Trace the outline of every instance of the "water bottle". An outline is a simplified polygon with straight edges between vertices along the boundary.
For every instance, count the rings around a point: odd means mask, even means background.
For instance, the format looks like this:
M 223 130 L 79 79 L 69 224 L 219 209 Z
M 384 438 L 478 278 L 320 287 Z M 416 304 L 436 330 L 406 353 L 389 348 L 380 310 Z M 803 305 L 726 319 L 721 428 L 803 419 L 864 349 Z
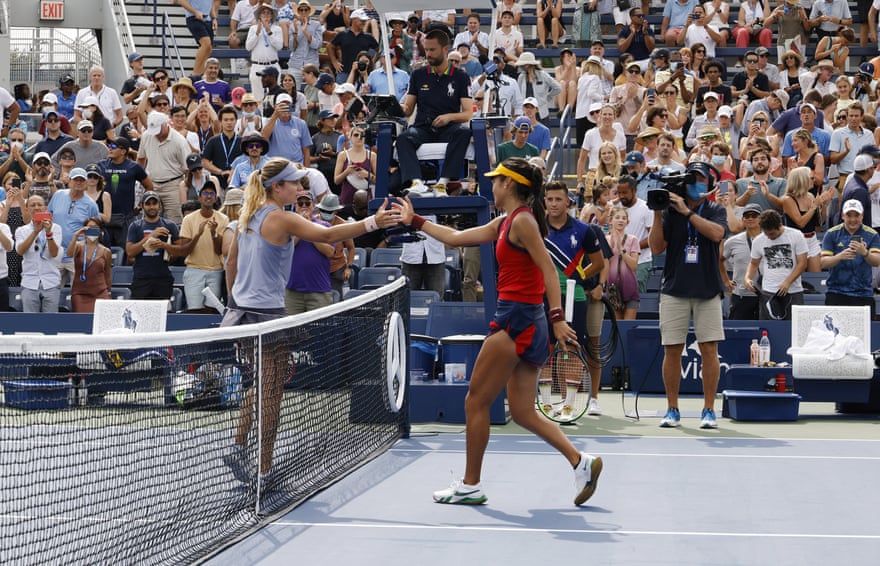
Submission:
M 76 405 L 76 391 L 74 387 L 73 381 L 73 377 L 69 375 L 68 380 L 68 406 L 72 407 Z
M 760 347 L 758 343 L 758 339 L 753 339 L 750 348 L 750 367 L 758 367 L 760 364 Z
M 759 343 L 760 351 L 760 366 L 768 366 L 770 361 L 770 354 L 771 348 L 767 330 L 764 331 L 762 331 L 762 336 Z
M 78 392 L 78 402 L 80 406 L 87 406 L 88 402 L 88 391 L 86 381 L 86 376 L 81 376 L 80 380 Z

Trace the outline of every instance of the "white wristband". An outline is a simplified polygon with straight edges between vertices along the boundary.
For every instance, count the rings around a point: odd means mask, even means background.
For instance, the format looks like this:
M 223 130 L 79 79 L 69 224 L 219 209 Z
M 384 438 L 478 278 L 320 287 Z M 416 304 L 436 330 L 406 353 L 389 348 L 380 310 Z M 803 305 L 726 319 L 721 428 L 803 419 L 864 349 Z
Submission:
M 364 227 L 367 233 L 372 232 L 378 230 L 379 228 L 374 215 L 372 215 L 364 219 Z

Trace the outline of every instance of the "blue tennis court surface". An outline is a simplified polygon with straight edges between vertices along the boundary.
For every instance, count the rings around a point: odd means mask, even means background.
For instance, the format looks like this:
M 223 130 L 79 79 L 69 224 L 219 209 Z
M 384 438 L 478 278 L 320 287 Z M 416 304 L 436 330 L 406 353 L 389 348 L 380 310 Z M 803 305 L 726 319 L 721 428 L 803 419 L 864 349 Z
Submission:
M 398 442 L 394 448 L 207 562 L 216 565 L 316 563 L 320 564 L 449 566 L 506 564 L 734 565 L 877 564 L 880 553 L 880 522 L 876 517 L 880 504 L 880 442 L 868 440 L 824 440 L 700 437 L 683 428 L 679 437 L 572 437 L 576 445 L 604 458 L 605 466 L 596 494 L 583 508 L 573 506 L 573 475 L 564 459 L 541 441 L 528 435 L 492 435 L 485 462 L 482 486 L 490 501 L 485 506 L 450 506 L 433 503 L 430 493 L 462 475 L 464 463 L 464 436 L 460 434 L 415 437 Z

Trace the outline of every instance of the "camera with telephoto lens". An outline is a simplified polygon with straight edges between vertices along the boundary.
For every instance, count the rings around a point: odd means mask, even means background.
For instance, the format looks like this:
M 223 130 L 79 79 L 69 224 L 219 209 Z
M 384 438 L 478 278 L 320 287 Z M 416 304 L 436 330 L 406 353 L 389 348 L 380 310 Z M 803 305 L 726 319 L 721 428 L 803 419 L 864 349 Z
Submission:
M 360 59 L 357 63 L 357 67 L 360 72 L 365 72 L 367 69 L 368 62 L 361 60 Z
M 650 210 L 666 210 L 670 205 L 670 193 L 674 193 L 684 198 L 686 197 L 687 185 L 695 182 L 694 174 L 690 172 L 684 172 L 667 175 L 659 176 L 658 180 L 663 184 L 657 188 L 648 191 L 647 196 L 647 205 Z
M 701 194 L 700 199 L 714 190 L 717 180 L 721 178 L 720 172 L 713 165 L 703 162 L 697 161 L 689 164 L 684 172 L 661 176 L 657 179 L 662 183 L 661 187 L 648 191 L 647 204 L 650 210 L 664 210 L 670 206 L 670 193 L 675 193 L 683 198 L 687 197 L 687 186 L 697 183 L 697 176 L 706 179 L 705 193 Z

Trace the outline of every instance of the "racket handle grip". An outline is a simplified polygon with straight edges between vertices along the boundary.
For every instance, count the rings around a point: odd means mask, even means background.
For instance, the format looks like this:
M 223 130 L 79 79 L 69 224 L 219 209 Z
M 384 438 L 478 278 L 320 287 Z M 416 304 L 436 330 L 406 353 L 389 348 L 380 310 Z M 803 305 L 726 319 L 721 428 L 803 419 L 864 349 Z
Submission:
M 568 279 L 566 282 L 565 309 L 565 319 L 568 323 L 572 323 L 573 316 L 575 288 L 576 282 L 572 279 Z

